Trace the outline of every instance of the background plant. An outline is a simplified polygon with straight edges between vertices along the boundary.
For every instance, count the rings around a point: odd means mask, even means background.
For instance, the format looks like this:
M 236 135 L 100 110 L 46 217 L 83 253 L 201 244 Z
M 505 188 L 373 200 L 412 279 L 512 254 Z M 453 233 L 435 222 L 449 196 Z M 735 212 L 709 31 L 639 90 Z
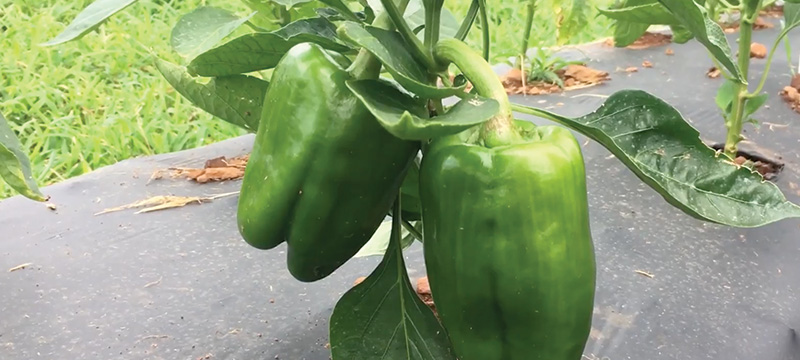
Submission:
M 344 65 L 367 53 L 385 69 L 384 78 L 349 81 L 347 87 L 383 128 L 399 139 L 421 142 L 469 130 L 488 121 L 496 125 L 508 125 L 496 118 L 510 121 L 514 111 L 545 119 L 583 134 L 612 152 L 629 170 L 676 208 L 702 221 L 737 227 L 758 227 L 788 218 L 800 217 L 800 207 L 788 201 L 774 183 L 764 181 L 761 175 L 733 164 L 728 154 L 718 154 L 700 140 L 700 135 L 672 106 L 644 91 L 624 90 L 611 95 L 598 110 L 575 119 L 534 107 L 510 103 L 491 67 L 462 42 L 477 18 L 488 19 L 486 1 L 475 0 L 469 5 L 477 10 L 462 18 L 446 15 L 442 1 L 424 0 L 413 10 L 408 1 L 385 0 L 344 4 L 334 0 L 317 3 L 316 15 L 296 19 L 273 31 L 256 25 L 245 27 L 250 15 L 232 16 L 225 10 L 193 10 L 185 15 L 191 19 L 215 19 L 198 28 L 190 25 L 195 21 L 177 22 L 172 44 L 177 49 L 190 48 L 192 56 L 173 62 L 153 55 L 157 70 L 176 91 L 199 108 L 250 132 L 262 120 L 256 115 L 262 107 L 265 89 L 269 89 L 269 72 L 294 45 L 312 42 Z M 400 193 L 391 211 L 392 227 L 383 261 L 362 285 L 355 287 L 341 298 L 331 319 L 332 354 L 336 358 L 367 358 L 376 352 L 392 358 L 446 358 L 450 346 L 433 314 L 414 295 L 402 260 L 401 227 L 417 237 L 415 224 L 403 222 L 406 217 L 421 219 L 413 200 L 420 195 L 412 190 Z M 719 34 L 709 33 L 700 8 L 675 1 L 670 9 L 732 75 L 740 73 L 727 45 L 719 42 Z M 79 14 L 54 42 L 77 40 L 106 17 L 87 19 Z M 461 85 L 453 85 L 445 68 L 453 62 L 480 93 L 466 93 Z M 365 21 L 372 16 L 388 16 L 396 30 L 372 27 Z M 483 55 L 489 59 L 490 27 L 479 27 Z M 97 1 L 108 6 L 106 13 L 109 17 L 131 3 L 108 0 Z M 483 138 L 486 142 L 511 134 L 498 132 Z M 414 189 L 415 177 L 407 177 L 403 188 Z M 455 105 L 445 107 L 443 99 L 460 99 Z M 206 43 L 211 33 L 220 41 Z M 424 348 L 431 353 L 412 352 Z
M 54 38 L 91 0 L 67 2 L 52 0 L 31 1 L 21 0 L 1 0 L 0 5 L 0 49 L 0 110 L 10 122 L 10 127 L 20 138 L 22 151 L 31 156 L 31 170 L 35 181 L 42 185 L 49 185 L 128 158 L 188 149 L 245 134 L 245 130 L 220 121 L 212 115 L 199 109 L 177 93 L 163 78 L 153 64 L 152 55 L 174 63 L 181 63 L 183 57 L 172 49 L 171 30 L 183 15 L 200 6 L 219 7 L 242 17 L 254 12 L 244 1 L 193 0 L 165 1 L 141 0 L 129 6 L 77 41 L 49 47 L 39 45 Z M 491 28 L 491 61 L 501 61 L 509 55 L 507 49 L 518 49 L 519 31 L 525 19 L 518 16 L 526 0 L 493 0 L 487 14 Z M 533 25 L 534 40 L 543 46 L 557 45 L 555 21 L 545 13 L 539 13 Z M 587 42 L 609 34 L 607 18 L 580 28 L 570 43 Z M 470 5 L 470 0 L 447 0 L 447 7 L 459 19 L 465 15 Z M 277 25 L 266 25 L 260 18 L 273 18 L 274 5 L 268 15 L 257 14 L 250 22 L 275 30 Z M 0 199 L 18 193 L 0 181 Z M 481 45 L 481 32 L 470 32 L 467 43 Z M 235 36 L 251 30 L 247 25 L 228 36 Z M 609 0 L 591 0 L 586 4 L 601 5 Z M 592 16 L 598 14 L 591 6 L 587 6 Z
M 792 30 L 800 25 L 800 3 L 796 0 L 785 1 L 783 8 L 784 16 L 782 29 L 769 50 L 765 71 L 761 75 L 753 90 L 750 90 L 750 51 L 752 34 L 757 18 L 766 6 L 772 5 L 774 1 L 753 0 L 735 1 L 718 0 L 698 1 L 655 0 L 626 0 L 619 4 L 600 10 L 602 14 L 615 20 L 615 42 L 617 46 L 627 46 L 647 30 L 650 25 L 669 25 L 673 31 L 673 40 L 681 43 L 694 39 L 703 44 L 707 49 L 711 59 L 724 76 L 725 81 L 720 87 L 715 100 L 722 113 L 727 132 L 724 151 L 729 157 L 736 157 L 741 136 L 743 124 L 752 120 L 751 116 L 766 102 L 768 95 L 762 92 L 770 67 L 772 58 L 781 42 Z M 738 39 L 735 53 L 731 50 L 723 31 L 718 22 L 723 13 L 729 14 L 734 13 L 738 15 Z

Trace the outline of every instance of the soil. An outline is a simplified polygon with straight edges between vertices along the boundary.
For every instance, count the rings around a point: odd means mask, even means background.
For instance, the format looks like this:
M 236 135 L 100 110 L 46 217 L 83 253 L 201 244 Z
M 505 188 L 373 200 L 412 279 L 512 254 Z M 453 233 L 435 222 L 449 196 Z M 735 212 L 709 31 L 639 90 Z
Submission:
M 794 111 L 800 113 L 800 74 L 796 74 L 792 79 L 789 86 L 784 87 L 784 89 L 780 92 L 781 96 Z
M 643 49 L 653 47 L 660 46 L 668 44 L 672 42 L 672 35 L 660 33 L 647 32 L 638 39 L 631 44 L 625 48 L 632 49 Z M 606 46 L 614 46 L 614 41 L 610 38 L 605 41 Z
M 769 159 L 759 154 L 747 151 L 739 150 L 737 152 L 737 156 L 734 160 L 735 163 L 752 169 L 758 171 L 767 181 L 775 180 L 780 173 L 784 169 L 784 164 L 775 160 Z M 715 144 L 710 147 L 721 152 L 724 148 L 724 144 Z
M 564 84 L 563 90 L 556 84 L 545 82 L 527 82 L 523 83 L 523 76 L 521 71 L 515 68 L 506 73 L 501 79 L 507 93 L 511 95 L 521 94 L 530 95 L 537 95 L 555 93 L 585 88 L 600 84 L 605 81 L 610 80 L 608 72 L 593 69 L 583 65 L 569 65 L 563 69 L 555 71 Z
M 438 319 L 438 314 L 433 300 L 431 291 L 427 275 L 426 277 L 418 278 L 416 291 L 418 295 L 425 305 L 429 307 Z
M 760 15 L 775 18 L 782 18 L 783 16 L 783 6 L 781 5 L 771 5 L 761 10 Z
M 761 30 L 775 27 L 773 23 L 768 22 L 761 17 L 758 17 L 755 22 L 753 28 L 755 30 Z M 739 22 L 733 22 L 731 23 L 719 23 L 725 33 L 733 33 L 739 30 Z

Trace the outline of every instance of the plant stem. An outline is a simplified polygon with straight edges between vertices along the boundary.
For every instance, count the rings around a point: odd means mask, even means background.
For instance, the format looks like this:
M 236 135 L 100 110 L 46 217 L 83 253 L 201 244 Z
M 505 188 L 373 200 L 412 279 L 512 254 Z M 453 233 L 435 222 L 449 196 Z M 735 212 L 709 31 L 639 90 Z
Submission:
M 423 241 L 423 236 L 411 223 L 404 219 L 401 219 L 403 227 L 416 239 L 421 242 Z
M 740 20 L 740 34 L 738 48 L 738 65 L 742 80 L 736 83 L 735 94 L 733 105 L 732 112 L 726 122 L 727 132 L 725 147 L 725 154 L 732 158 L 736 158 L 738 144 L 741 139 L 741 133 L 743 125 L 744 106 L 748 98 L 748 93 L 747 89 L 750 58 L 750 50 L 754 19 L 746 15 L 753 13 L 746 6 L 747 2 L 744 0 L 743 5 L 742 16 Z M 755 14 L 757 17 L 757 10 Z
M 421 41 L 416 37 L 413 31 L 403 17 L 404 11 L 400 11 L 393 1 L 394 0 L 381 0 L 381 4 L 384 6 L 385 14 L 387 14 L 398 31 L 405 41 L 407 45 L 411 47 L 410 51 L 414 57 L 425 65 L 428 69 L 435 69 L 436 65 L 429 53 L 425 49 L 425 48 Z
M 524 57 L 528 48 L 529 44 L 530 36 L 532 30 L 532 26 L 535 12 L 536 0 L 529 0 L 527 7 L 527 12 L 526 21 L 523 34 L 520 52 Z
M 478 0 L 480 7 L 480 14 L 482 33 L 482 40 L 483 56 L 486 61 L 488 61 L 490 56 L 490 32 L 487 11 L 486 4 L 486 0 Z
M 479 6 L 479 0 L 473 0 L 464 19 L 457 32 L 455 36 L 456 39 L 463 41 L 466 37 L 473 24 L 478 12 Z
M 530 0 L 527 5 L 527 10 L 526 23 L 524 29 L 522 40 L 520 48 L 520 75 L 522 82 L 523 89 L 526 85 L 525 60 L 530 40 L 530 34 L 531 34 L 536 4 L 536 0 Z
M 442 9 L 444 0 L 437 0 L 433 1 L 427 1 L 423 2 L 425 6 L 425 27 L 424 44 L 428 51 L 432 52 L 433 45 L 439 40 L 440 32 L 440 22 Z
M 796 76 L 796 72 L 794 67 L 792 63 L 792 55 L 791 46 L 788 37 L 786 37 L 782 40 L 784 40 L 784 45 L 786 52 L 787 59 L 787 63 L 789 66 L 790 72 L 792 76 Z
M 749 96 L 754 96 L 761 92 L 765 83 L 767 79 L 767 76 L 770 70 L 772 59 L 775 52 L 781 41 L 785 38 L 788 32 L 785 28 L 778 36 L 775 40 L 773 44 L 769 54 L 767 58 L 765 68 L 757 87 Z M 789 61 L 790 69 L 793 72 L 791 65 L 791 57 L 789 57 Z M 788 42 L 787 40 L 786 46 L 788 46 Z
M 483 124 L 482 135 L 485 145 L 491 147 L 513 143 L 519 141 L 520 137 L 513 124 L 513 116 L 509 99 L 505 89 L 494 71 L 487 61 L 482 58 L 463 42 L 455 39 L 443 39 L 438 42 L 434 48 L 434 57 L 439 61 L 445 64 L 453 63 L 458 67 L 480 95 L 499 101 L 499 113 Z
M 356 79 L 373 79 L 379 76 L 382 64 L 378 59 L 367 50 L 362 48 L 348 70 L 352 77 Z M 381 29 L 390 30 L 394 28 L 393 23 L 388 14 L 389 13 L 384 12 L 375 19 L 372 24 L 374 26 Z M 400 0 L 397 8 L 404 12 L 410 0 Z
M 511 106 L 512 110 L 526 114 L 536 116 L 548 120 L 552 121 L 557 123 L 571 128 L 572 124 L 564 122 L 559 116 L 555 114 L 548 111 L 532 107 L 525 106 L 512 103 Z

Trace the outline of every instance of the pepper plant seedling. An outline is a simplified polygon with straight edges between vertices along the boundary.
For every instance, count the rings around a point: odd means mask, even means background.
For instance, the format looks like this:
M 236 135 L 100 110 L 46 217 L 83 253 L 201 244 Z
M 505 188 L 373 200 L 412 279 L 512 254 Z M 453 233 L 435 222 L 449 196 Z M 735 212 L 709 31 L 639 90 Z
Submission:
M 289 10 L 298 5 L 315 9 L 273 30 L 251 25 L 249 33 L 227 40 L 227 35 L 247 21 L 227 13 L 193 27 L 178 23 L 173 39 L 196 52 L 181 65 L 158 60 L 155 65 L 173 87 L 198 107 L 256 134 L 239 201 L 239 231 L 250 245 L 271 250 L 286 241 L 289 272 L 300 281 L 313 282 L 326 278 L 366 246 L 383 250 L 383 260 L 370 275 L 340 298 L 329 321 L 333 359 L 541 359 L 578 360 L 588 339 L 594 301 L 595 269 L 586 198 L 584 160 L 569 127 L 605 147 L 642 181 L 687 215 L 708 222 L 737 227 L 757 227 L 800 216 L 800 206 L 787 201 L 777 186 L 702 143 L 699 133 L 672 106 L 645 91 L 625 90 L 613 94 L 595 111 L 575 119 L 510 101 L 489 62 L 488 1 L 474 0 L 465 18 L 454 21 L 441 0 L 271 1 Z M 733 87 L 732 120 L 740 119 L 758 99 L 746 89 L 747 56 L 733 60 L 719 28 L 696 3 L 664 0 L 645 2 L 705 44 L 724 69 Z M 402 230 L 423 242 L 434 297 L 442 308 L 440 321 L 413 291 L 404 263 Z M 52 44 L 76 39 L 134 1 L 97 0 L 84 10 Z M 463 41 L 480 17 L 483 51 L 471 48 Z M 556 125 L 540 126 L 513 119 L 516 112 L 551 120 Z M 568 266 L 560 253 L 569 244 L 586 261 Z M 743 3 L 745 34 L 760 3 Z M 451 81 L 448 70 L 453 65 L 474 88 Z M 389 237 L 375 237 L 386 215 L 392 217 Z M 486 328 L 503 333 L 503 338 L 486 338 L 475 332 Z M 470 270 L 470 259 L 480 259 L 477 271 Z M 553 236 L 562 231 L 574 231 L 573 236 Z M 543 270 L 559 273 L 557 282 Z M 463 293 L 473 285 L 484 291 Z M 524 196 L 509 196 L 519 189 Z M 523 272 L 526 281 L 514 280 Z
M 585 22 L 587 7 L 580 1 L 525 0 L 524 5 L 526 16 L 518 53 L 510 54 L 508 64 L 519 68 L 523 88 L 527 82 L 541 82 L 554 84 L 563 89 L 563 81 L 556 72 L 571 64 L 581 64 L 581 61 L 567 61 L 555 55 L 550 51 L 537 46 L 535 54 L 531 57 L 527 56 L 531 40 L 531 36 L 537 7 L 542 7 L 556 15 L 553 22 L 557 29 L 556 42 L 559 46 L 570 40 L 579 28 L 578 24 Z
M 763 9 L 767 6 L 772 5 L 773 1 L 753 0 L 732 1 L 720 0 L 698 1 L 668 0 L 626 0 L 619 7 L 600 9 L 601 13 L 616 20 L 616 46 L 626 46 L 641 35 L 652 25 L 670 25 L 677 42 L 684 42 L 694 38 L 706 47 L 712 60 L 726 80 L 720 87 L 715 100 L 722 113 L 727 132 L 724 150 L 725 154 L 732 158 L 736 158 L 744 122 L 752 121 L 751 116 L 766 103 L 768 95 L 762 91 L 765 84 L 773 56 L 781 42 L 792 30 L 800 25 L 800 3 L 795 0 L 785 1 L 783 9 L 784 17 L 782 30 L 774 41 L 766 60 L 766 67 L 755 87 L 750 91 L 749 73 L 751 57 L 751 41 L 755 23 Z M 721 14 L 734 12 L 739 14 L 739 33 L 736 52 L 733 54 L 722 29 L 718 24 Z

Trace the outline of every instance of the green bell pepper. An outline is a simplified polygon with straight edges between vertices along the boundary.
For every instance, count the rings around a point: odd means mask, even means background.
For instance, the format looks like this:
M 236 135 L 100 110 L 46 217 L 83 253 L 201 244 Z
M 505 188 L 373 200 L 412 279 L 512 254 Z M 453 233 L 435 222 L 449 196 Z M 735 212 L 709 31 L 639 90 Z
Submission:
M 303 43 L 295 46 L 283 57 L 273 72 L 252 152 L 244 176 L 239 200 L 237 218 L 239 230 L 246 242 L 259 249 L 271 249 L 286 241 L 288 245 L 287 262 L 290 273 L 298 280 L 308 282 L 326 277 L 346 262 L 369 240 L 389 211 L 405 175 L 418 149 L 418 143 L 399 140 L 387 132 L 345 85 L 353 76 L 317 44 Z
M 422 207 L 425 261 L 434 302 L 442 322 L 450 337 L 457 355 L 462 360 L 580 360 L 591 328 L 595 287 L 595 259 L 590 227 L 584 162 L 580 147 L 573 135 L 565 128 L 554 126 L 537 127 L 527 122 L 513 121 L 506 93 L 489 65 L 462 43 L 455 40 L 442 40 L 433 51 L 438 60 L 457 64 L 480 94 L 498 100 L 501 104 L 500 114 L 480 127 L 472 128 L 459 134 L 432 140 L 424 155 L 420 172 L 420 192 Z

